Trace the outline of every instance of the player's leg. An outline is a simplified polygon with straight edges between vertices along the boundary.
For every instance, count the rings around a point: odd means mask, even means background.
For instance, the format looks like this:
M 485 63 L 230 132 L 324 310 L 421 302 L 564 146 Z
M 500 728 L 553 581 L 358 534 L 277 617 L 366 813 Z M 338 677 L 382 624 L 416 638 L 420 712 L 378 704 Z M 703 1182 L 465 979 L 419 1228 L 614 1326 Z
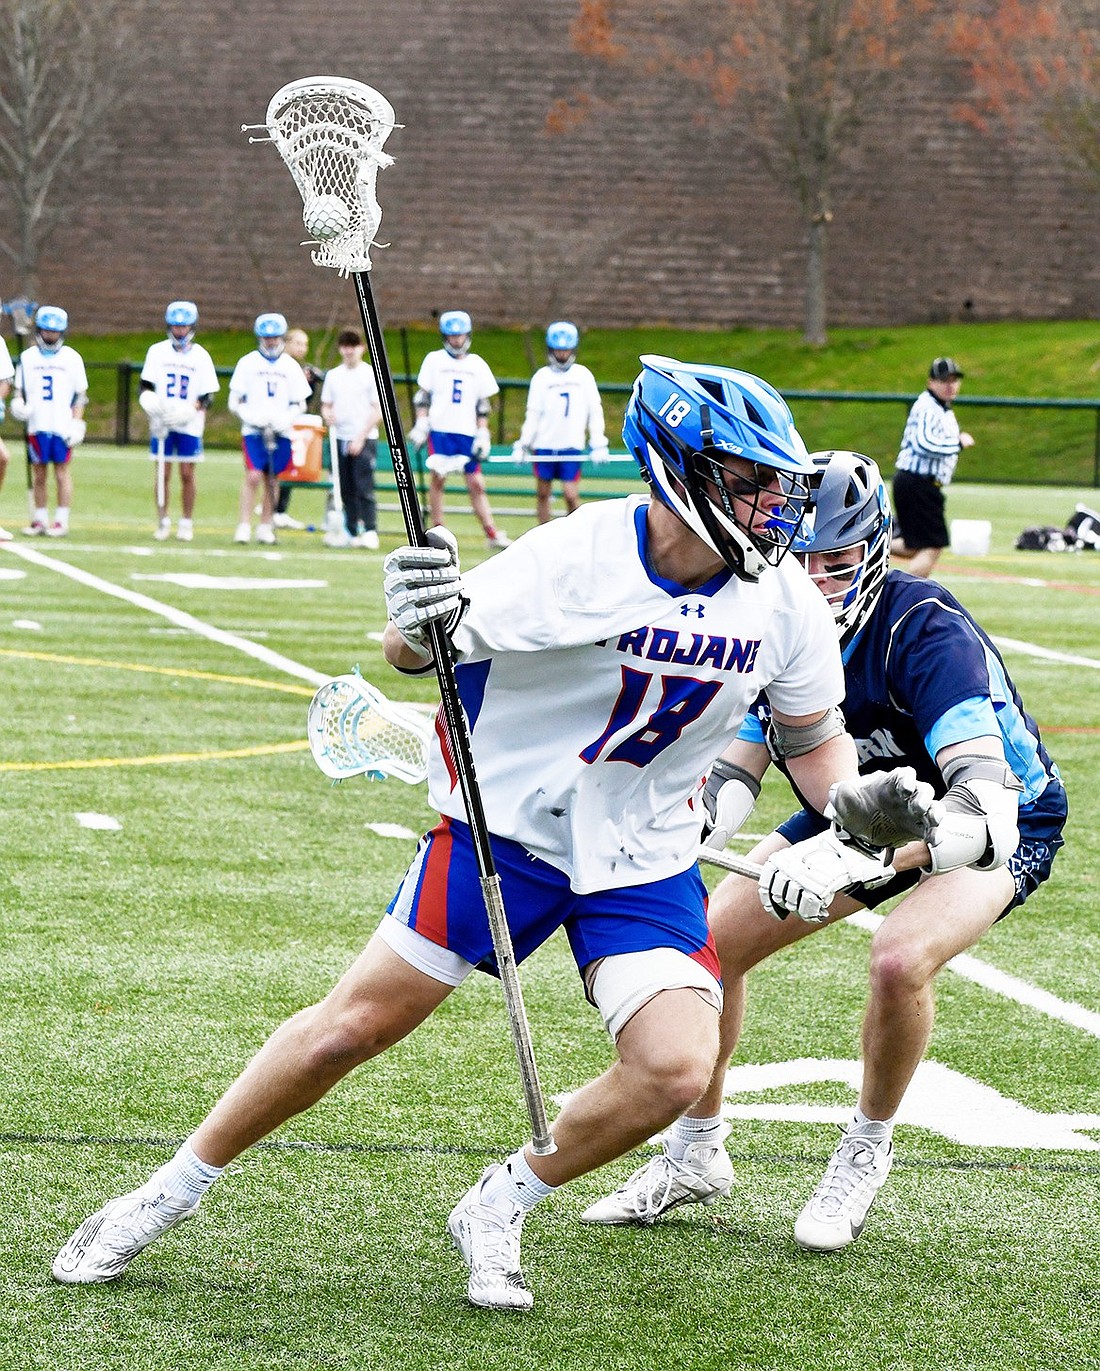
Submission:
M 464 474 L 466 484 L 473 511 L 482 527 L 491 549 L 503 548 L 510 543 L 510 539 L 506 533 L 495 526 L 493 515 L 487 493 L 484 477 L 478 464 L 472 462 L 473 470 L 468 466 Z
M 359 501 L 357 485 L 357 472 L 355 462 L 349 451 L 347 441 L 338 441 L 337 445 L 340 483 L 343 507 L 345 530 L 349 539 L 354 539 L 358 536 Z
M 552 481 L 541 476 L 536 476 L 536 514 L 538 523 L 546 523 L 552 520 L 552 501 L 553 485 Z
M 181 492 L 181 519 L 190 524 L 193 520 L 197 490 L 196 471 L 197 463 L 193 461 L 182 461 L 178 464 Z
M 57 537 L 64 537 L 69 533 L 73 490 L 71 451 L 65 446 L 63 456 L 58 452 L 53 463 L 56 497 L 55 517 L 48 530 L 51 535 Z
M 569 514 L 573 512 L 580 507 L 580 475 L 572 479 L 563 481 L 561 486 L 563 501 Z
M 444 525 L 444 515 L 443 496 L 445 484 L 445 477 L 434 471 L 430 473 L 429 486 L 429 512 L 432 526 Z
M 262 476 L 262 466 L 265 455 L 262 448 L 262 440 L 257 436 L 249 435 L 242 440 L 242 445 L 245 463 L 239 499 L 239 521 L 234 537 L 235 543 L 248 543 L 251 539 L 251 518 Z
M 0 439 L 0 489 L 2 489 L 4 480 L 9 464 L 10 459 L 8 450 L 2 439 Z M 13 535 L 4 528 L 0 527 L 0 541 L 10 541 Z
M 375 440 L 368 439 L 356 460 L 358 468 L 357 482 L 360 498 L 360 508 L 364 531 L 362 535 L 363 545 L 369 549 L 376 549 L 379 545 L 377 526 L 377 501 L 375 481 L 377 454 L 377 444 Z
M 30 436 L 29 451 L 31 464 L 32 496 L 34 509 L 32 520 L 27 532 L 35 536 L 45 536 L 48 528 L 48 507 L 47 462 L 40 450 L 42 436 L 35 434 Z
M 893 1124 L 905 1092 L 928 1046 L 935 1015 L 933 978 L 950 959 L 972 946 L 992 926 L 1013 898 L 1014 882 L 1006 867 L 985 873 L 962 868 L 917 885 L 887 916 L 872 938 L 869 998 L 863 1024 L 863 1079 L 856 1113 L 828 1164 L 822 1179 L 795 1222 L 795 1239 L 803 1249 L 832 1252 L 850 1244 L 863 1230 L 870 1210 L 893 1164 Z
M 936 547 L 930 547 L 921 549 L 911 554 L 907 569 L 912 576 L 926 578 L 930 576 L 941 555 L 942 548 Z
M 111 1202 L 80 1226 L 54 1259 L 53 1274 L 63 1284 L 109 1281 L 122 1274 L 136 1255 L 163 1233 L 194 1214 L 205 1191 L 240 1152 L 316 1102 L 356 1066 L 390 1047 L 427 1018 L 453 988 L 407 963 L 377 935 L 322 1002 L 295 1015 L 276 1030 L 179 1152 L 140 1188 Z

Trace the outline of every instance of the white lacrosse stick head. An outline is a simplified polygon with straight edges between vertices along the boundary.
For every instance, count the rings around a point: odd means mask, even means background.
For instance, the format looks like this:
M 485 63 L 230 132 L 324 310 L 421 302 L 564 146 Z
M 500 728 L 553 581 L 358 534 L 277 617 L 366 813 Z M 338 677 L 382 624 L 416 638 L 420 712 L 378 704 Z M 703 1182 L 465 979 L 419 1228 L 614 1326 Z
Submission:
M 314 760 L 325 775 L 337 781 L 368 773 L 377 780 L 389 774 L 411 785 L 425 781 L 428 771 L 427 752 L 431 728 L 428 718 L 391 701 L 358 674 L 346 674 L 325 683 L 315 694 L 307 715 L 307 736 Z
M 315 264 L 336 269 L 343 275 L 371 269 L 370 250 L 375 245 L 381 214 L 375 188 L 378 170 L 394 161 L 381 148 L 395 125 L 393 107 L 379 92 L 361 82 L 339 77 L 309 77 L 286 84 L 271 98 L 264 121 L 267 131 L 290 171 L 303 199 L 303 219 L 315 248 L 311 256 Z

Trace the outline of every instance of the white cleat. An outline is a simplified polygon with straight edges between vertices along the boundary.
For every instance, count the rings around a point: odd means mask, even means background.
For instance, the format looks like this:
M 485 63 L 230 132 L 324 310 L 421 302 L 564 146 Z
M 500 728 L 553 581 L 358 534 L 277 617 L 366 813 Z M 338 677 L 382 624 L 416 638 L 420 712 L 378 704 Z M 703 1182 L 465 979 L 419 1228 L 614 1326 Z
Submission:
M 666 1140 L 661 1154 L 640 1167 L 612 1194 L 591 1204 L 581 1216 L 583 1222 L 613 1225 L 636 1224 L 650 1225 L 662 1215 L 679 1206 L 696 1203 L 710 1206 L 728 1193 L 733 1183 L 733 1165 L 722 1143 L 730 1131 L 728 1125 L 719 1142 L 697 1142 L 687 1145 L 683 1160 L 674 1160 L 669 1154 Z
M 379 536 L 375 529 L 365 530 L 365 531 L 359 535 L 358 545 L 363 548 L 370 550 L 376 550 L 380 547 Z
M 499 550 L 510 546 L 512 541 L 507 533 L 502 530 L 496 530 L 492 536 L 487 539 L 489 550 Z
M 870 1208 L 889 1174 L 893 1161 L 892 1139 L 881 1140 L 864 1132 L 849 1128 L 831 1158 L 824 1176 L 795 1222 L 794 1237 L 799 1246 L 809 1251 L 828 1252 L 839 1250 L 854 1241 L 863 1231 Z
M 135 1257 L 163 1233 L 197 1213 L 198 1203 L 190 1205 L 147 1186 L 112 1201 L 84 1221 L 58 1253 L 53 1263 L 52 1274 L 60 1283 L 75 1284 L 106 1282 L 121 1276 Z
M 193 524 L 191 520 L 187 519 L 181 519 L 178 526 L 176 537 L 178 541 L 185 542 L 191 542 L 193 539 Z
M 0 526 L 0 542 L 12 541 L 14 536 L 11 532 Z
M 233 540 L 235 544 L 248 544 L 251 540 L 251 527 L 249 523 L 243 522 L 238 524 L 234 536 Z
M 153 536 L 156 541 L 163 541 L 168 539 L 171 533 L 171 522 L 169 518 L 165 518 L 160 520 Z
M 64 537 L 68 536 L 69 530 L 67 526 L 58 521 L 53 521 L 46 530 L 47 536 L 54 538 Z
M 301 531 L 305 529 L 306 525 L 288 514 L 276 512 L 273 517 L 274 527 L 277 529 L 281 529 L 293 531 Z
M 525 1211 L 518 1208 L 508 1213 L 482 1203 L 480 1198 L 486 1181 L 500 1168 L 492 1164 L 452 1211 L 447 1222 L 448 1230 L 470 1271 L 467 1293 L 468 1301 L 477 1307 L 507 1311 L 530 1310 L 534 1301 L 533 1293 L 526 1286 L 520 1266 L 520 1238 Z
M 265 545 L 273 545 L 277 542 L 274 527 L 270 524 L 262 523 L 257 526 L 256 537 L 257 543 Z

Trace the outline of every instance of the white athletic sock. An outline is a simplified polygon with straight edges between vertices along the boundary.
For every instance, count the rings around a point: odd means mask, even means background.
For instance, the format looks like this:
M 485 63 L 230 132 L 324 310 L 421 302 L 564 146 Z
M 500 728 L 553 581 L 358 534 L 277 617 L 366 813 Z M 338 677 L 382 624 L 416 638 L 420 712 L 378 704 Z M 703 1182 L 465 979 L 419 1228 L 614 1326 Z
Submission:
M 725 1123 L 721 1115 L 699 1119 L 683 1116 L 676 1120 L 666 1134 L 666 1144 L 669 1155 L 675 1160 L 682 1160 L 689 1145 L 700 1142 L 709 1143 L 717 1147 L 724 1141 Z
M 193 524 L 192 519 L 180 517 L 178 525 L 179 530 L 188 530 L 192 528 Z M 162 522 L 170 523 L 170 520 L 166 519 Z
M 44 507 L 36 508 L 34 516 L 34 522 L 46 525 L 48 522 L 48 509 Z
M 494 1207 L 510 1207 L 528 1212 L 544 1198 L 554 1192 L 556 1187 L 548 1185 L 535 1174 L 526 1159 L 522 1148 L 509 1157 L 487 1182 L 482 1193 L 484 1202 Z
M 214 1167 L 201 1161 L 195 1153 L 188 1138 L 181 1146 L 174 1157 L 157 1170 L 150 1179 L 149 1184 L 159 1186 L 170 1195 L 193 1204 L 198 1202 L 214 1182 L 222 1175 L 224 1168 Z
M 61 507 L 59 506 L 56 511 L 55 521 L 63 528 L 68 529 L 69 523 L 70 511 L 68 507 Z
M 853 1118 L 852 1128 L 879 1141 L 888 1141 L 892 1136 L 896 1116 L 885 1120 L 877 1120 L 868 1118 L 857 1104 Z

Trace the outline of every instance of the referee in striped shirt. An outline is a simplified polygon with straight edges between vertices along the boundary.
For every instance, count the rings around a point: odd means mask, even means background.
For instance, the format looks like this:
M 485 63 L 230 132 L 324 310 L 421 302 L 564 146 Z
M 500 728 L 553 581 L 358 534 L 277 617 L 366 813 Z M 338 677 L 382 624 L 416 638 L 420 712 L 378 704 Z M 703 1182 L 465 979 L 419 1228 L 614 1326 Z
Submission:
M 909 412 L 896 465 L 893 486 L 895 533 L 891 546 L 892 557 L 908 560 L 907 571 L 922 578 L 930 575 L 942 551 L 950 542 L 946 521 L 944 490 L 951 482 L 961 449 L 969 447 L 975 442 L 969 433 L 961 431 L 952 404 L 959 392 L 963 373 L 951 357 L 937 357 L 931 364 L 926 390 L 919 396 Z

